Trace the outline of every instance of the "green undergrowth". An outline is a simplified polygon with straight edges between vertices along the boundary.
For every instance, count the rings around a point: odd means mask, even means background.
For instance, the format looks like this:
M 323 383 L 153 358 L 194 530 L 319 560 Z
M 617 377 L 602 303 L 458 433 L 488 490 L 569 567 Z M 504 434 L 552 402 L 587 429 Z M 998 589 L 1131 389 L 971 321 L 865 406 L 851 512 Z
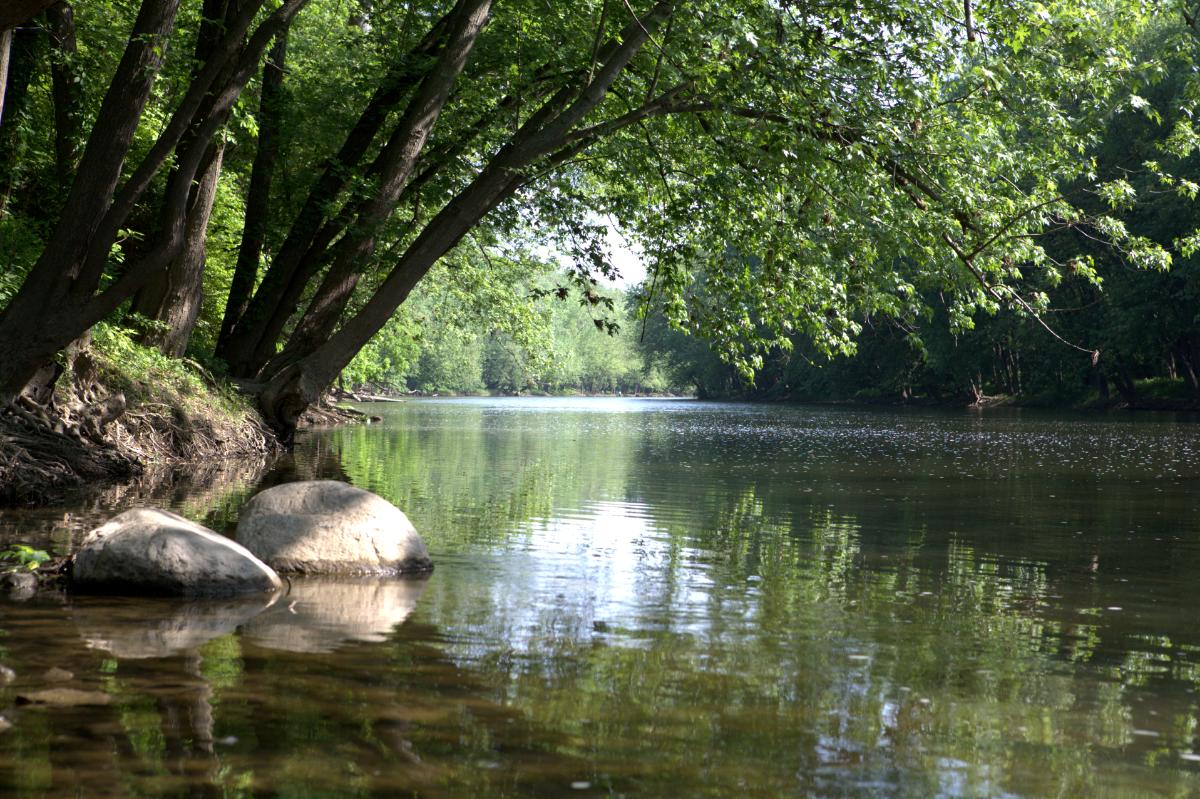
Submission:
M 274 446 L 272 435 L 266 430 L 251 398 L 239 394 L 233 386 L 217 378 L 193 359 L 168 357 L 156 349 L 139 344 L 127 328 L 102 323 L 94 329 L 88 353 L 94 363 L 99 382 L 107 394 L 123 393 L 127 411 L 105 432 L 110 440 L 133 451 L 140 459 L 148 461 L 184 460 L 267 451 Z M 78 390 L 80 379 L 77 361 L 74 380 L 60 380 L 60 386 L 74 384 Z
M 166 403 L 174 407 L 207 415 L 218 414 L 235 421 L 257 418 L 257 413 L 250 399 L 240 394 L 229 384 L 219 380 L 193 359 L 168 357 L 155 348 L 144 346 L 135 341 L 128 329 L 101 323 L 94 329 L 92 342 L 93 352 L 109 390 L 123 391 L 130 406 L 148 403 Z

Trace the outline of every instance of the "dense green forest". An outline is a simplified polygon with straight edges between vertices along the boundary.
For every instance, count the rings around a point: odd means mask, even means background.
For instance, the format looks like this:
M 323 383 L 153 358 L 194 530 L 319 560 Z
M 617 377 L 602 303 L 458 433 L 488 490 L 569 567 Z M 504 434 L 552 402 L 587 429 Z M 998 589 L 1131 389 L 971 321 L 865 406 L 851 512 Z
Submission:
M 674 380 L 652 358 L 646 359 L 639 344 L 641 331 L 636 293 L 596 289 L 598 311 L 590 302 L 558 298 L 559 267 L 530 258 L 485 260 L 467 250 L 466 261 L 433 272 L 407 303 L 353 360 L 340 376 L 342 386 L 387 391 L 466 394 L 587 393 L 656 394 L 693 391 L 685 374 Z M 506 281 L 494 280 L 500 271 L 510 272 Z
M 280 0 L 20 0 L 0 12 L 0 402 L 24 423 L 98 432 L 125 404 L 79 380 L 78 355 L 112 342 L 152 349 L 250 397 L 276 434 L 289 441 L 300 414 L 336 382 L 429 391 L 660 391 L 692 386 L 704 396 L 975 399 L 998 392 L 1068 402 L 1110 394 L 1136 403 L 1140 391 L 1196 392 L 1197 351 L 1194 291 L 1197 51 L 1196 9 L 1180 2 L 984 0 L 856 2 L 630 2 Z M 614 223 L 644 252 L 646 282 L 626 294 L 604 243 Z

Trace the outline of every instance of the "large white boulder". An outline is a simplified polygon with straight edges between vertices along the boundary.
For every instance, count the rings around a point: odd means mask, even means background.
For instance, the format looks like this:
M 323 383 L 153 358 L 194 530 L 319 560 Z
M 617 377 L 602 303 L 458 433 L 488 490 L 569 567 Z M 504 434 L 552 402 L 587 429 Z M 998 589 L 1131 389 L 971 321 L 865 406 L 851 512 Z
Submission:
M 87 592 L 180 596 L 221 596 L 278 590 L 283 584 L 273 570 L 236 542 L 176 514 L 157 509 L 140 508 L 124 512 L 87 534 L 74 559 L 71 582 L 76 591 Z
M 256 495 L 242 508 L 236 537 L 246 548 L 281 573 L 324 574 L 392 574 L 428 571 L 432 566 L 425 544 L 404 513 L 386 500 L 370 492 L 341 482 L 324 480 L 294 482 L 273 487 Z

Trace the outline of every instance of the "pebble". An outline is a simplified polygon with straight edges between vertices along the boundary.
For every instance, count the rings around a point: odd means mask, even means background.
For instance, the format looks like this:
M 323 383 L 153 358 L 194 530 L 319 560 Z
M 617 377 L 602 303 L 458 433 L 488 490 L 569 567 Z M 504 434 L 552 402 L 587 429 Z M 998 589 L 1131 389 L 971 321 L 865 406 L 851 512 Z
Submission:
M 6 732 L 13 727 L 13 723 L 3 716 L 0 716 L 0 733 Z
M 6 684 L 12 682 L 16 677 L 16 673 L 10 668 L 6 666 L 0 665 L 0 684 Z
M 43 674 L 43 679 L 47 682 L 66 682 L 74 679 L 74 674 L 67 670 L 57 667 L 52 667 Z
M 16 697 L 17 704 L 27 704 L 61 706 L 107 705 L 111 703 L 112 699 L 108 694 L 100 691 L 92 691 L 68 688 L 53 688 L 21 694 Z

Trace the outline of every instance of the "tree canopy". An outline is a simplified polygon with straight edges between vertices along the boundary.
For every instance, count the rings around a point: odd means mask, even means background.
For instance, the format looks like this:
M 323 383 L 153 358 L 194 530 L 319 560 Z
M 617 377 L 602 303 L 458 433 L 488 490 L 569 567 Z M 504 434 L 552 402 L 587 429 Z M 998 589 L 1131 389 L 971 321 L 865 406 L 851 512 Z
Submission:
M 1196 186 L 1178 172 L 1197 144 L 1190 85 L 1165 106 L 1151 102 L 1152 88 L 1195 53 L 1193 13 L 1176 3 L 1117 0 L 813 0 L 632 3 L 627 0 L 365 2 L 361 0 L 146 0 L 138 3 L 59 2 L 14 31 L 0 125 L 3 275 L 0 320 L 0 394 L 4 400 L 34 390 L 45 365 L 102 319 L 125 318 L 168 352 L 201 351 L 258 396 L 266 417 L 286 439 L 300 414 L 386 326 L 421 281 L 457 247 L 497 256 L 520 241 L 554 247 L 571 260 L 563 281 L 606 326 L 603 280 L 614 275 L 602 242 L 611 221 L 645 251 L 650 271 L 642 302 L 677 329 L 705 336 L 744 377 L 762 368 L 765 356 L 802 340 L 822 352 L 849 351 L 866 320 L 918 318 L 936 294 L 953 329 L 968 329 L 977 315 L 1008 306 L 1038 321 L 1049 308 L 1048 288 L 1064 282 L 1097 283 L 1096 246 L 1139 269 L 1163 270 L 1200 241 L 1189 229 L 1167 242 L 1134 231 L 1126 218 L 1147 188 L 1192 196 Z M 1153 158 L 1103 169 L 1096 157 L 1106 128 L 1121 115 L 1143 115 L 1169 131 Z M 1065 231 L 1081 235 L 1087 246 L 1046 246 Z M 1070 342 L 1046 321 L 1046 334 L 1089 352 L 1095 345 Z M 483 280 L 512 281 L 504 267 Z

